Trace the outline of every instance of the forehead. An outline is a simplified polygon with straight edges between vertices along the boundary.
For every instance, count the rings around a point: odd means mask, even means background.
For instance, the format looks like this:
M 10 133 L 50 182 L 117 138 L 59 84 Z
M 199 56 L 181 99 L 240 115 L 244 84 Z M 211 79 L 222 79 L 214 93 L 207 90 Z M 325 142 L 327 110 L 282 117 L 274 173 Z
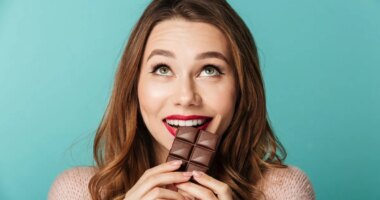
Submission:
M 190 53 L 192 52 L 197 53 L 207 51 L 216 51 L 220 52 L 229 57 L 228 44 L 227 40 L 224 34 L 216 27 L 210 24 L 202 22 L 193 22 L 187 21 L 183 19 L 170 19 L 159 23 L 154 27 L 149 36 L 146 46 L 145 51 L 145 55 L 155 49 L 174 49 L 176 54 L 183 52 Z

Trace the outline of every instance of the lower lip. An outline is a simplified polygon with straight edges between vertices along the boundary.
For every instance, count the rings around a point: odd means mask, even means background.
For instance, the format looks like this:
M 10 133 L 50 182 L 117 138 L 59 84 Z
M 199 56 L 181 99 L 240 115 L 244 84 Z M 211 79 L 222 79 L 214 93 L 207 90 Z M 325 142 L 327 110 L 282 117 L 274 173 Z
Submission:
M 166 121 L 163 121 L 163 122 L 165 126 L 169 132 L 169 133 L 175 137 L 176 136 L 177 128 L 175 128 L 169 125 L 169 123 L 168 125 Z M 207 122 L 203 125 L 199 127 L 197 127 L 197 129 L 202 130 L 206 130 L 206 129 L 210 123 L 212 121 L 210 120 L 211 121 Z

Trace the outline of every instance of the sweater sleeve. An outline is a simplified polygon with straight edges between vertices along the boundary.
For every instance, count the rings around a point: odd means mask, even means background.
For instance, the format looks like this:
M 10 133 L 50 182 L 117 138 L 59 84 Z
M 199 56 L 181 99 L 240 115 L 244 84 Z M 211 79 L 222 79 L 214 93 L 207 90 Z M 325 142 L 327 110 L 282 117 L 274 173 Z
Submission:
M 262 190 L 267 200 L 315 200 L 315 193 L 313 189 L 312 185 L 309 179 L 304 172 L 299 169 L 295 167 L 289 166 L 288 168 L 274 169 L 269 170 L 264 176 L 262 184 Z
M 48 194 L 48 200 L 92 200 L 88 189 L 88 184 L 91 178 L 95 172 L 93 168 L 89 167 L 77 167 L 65 171 L 56 178 L 52 185 Z

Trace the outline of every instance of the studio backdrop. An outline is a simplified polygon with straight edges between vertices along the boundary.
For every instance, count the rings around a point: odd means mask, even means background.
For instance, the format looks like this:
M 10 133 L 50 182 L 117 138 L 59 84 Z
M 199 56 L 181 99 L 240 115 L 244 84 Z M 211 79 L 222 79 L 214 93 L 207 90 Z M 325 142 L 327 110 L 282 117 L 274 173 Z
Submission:
M 252 32 L 258 47 L 266 91 L 268 115 L 275 132 L 288 152 L 287 164 L 299 167 L 310 177 L 318 200 L 371 200 L 380 199 L 380 157 L 379 153 L 380 137 L 379 125 L 380 117 L 380 0 L 374 0 L 295 0 L 283 1 L 229 0 L 230 4 L 242 17 Z M 46 199 L 51 184 L 59 173 L 74 166 L 92 165 L 92 146 L 94 135 L 107 105 L 111 93 L 114 75 L 122 52 L 131 30 L 148 3 L 147 0 L 125 0 L 103 1 L 77 0 L 58 1 L 44 0 L 0 0 L 0 200 Z

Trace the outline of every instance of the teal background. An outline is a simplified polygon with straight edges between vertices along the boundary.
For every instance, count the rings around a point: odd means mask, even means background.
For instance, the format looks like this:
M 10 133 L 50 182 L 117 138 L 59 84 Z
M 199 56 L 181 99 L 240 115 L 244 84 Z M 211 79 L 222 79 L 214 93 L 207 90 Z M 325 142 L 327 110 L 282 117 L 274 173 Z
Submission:
M 310 178 L 317 194 L 317 199 L 380 199 L 380 159 L 379 152 L 380 138 L 378 126 L 380 119 L 380 78 L 380 0 L 327 0 L 251 1 L 235 0 L 229 1 L 245 21 L 253 33 L 258 46 L 266 88 L 269 115 L 274 129 L 290 154 L 286 163 L 300 167 Z M 92 164 L 92 139 L 106 107 L 112 88 L 114 72 L 133 25 L 141 14 L 148 1 L 102 1 L 0 0 L 0 200 L 45 199 L 51 183 L 60 172 L 74 166 Z

